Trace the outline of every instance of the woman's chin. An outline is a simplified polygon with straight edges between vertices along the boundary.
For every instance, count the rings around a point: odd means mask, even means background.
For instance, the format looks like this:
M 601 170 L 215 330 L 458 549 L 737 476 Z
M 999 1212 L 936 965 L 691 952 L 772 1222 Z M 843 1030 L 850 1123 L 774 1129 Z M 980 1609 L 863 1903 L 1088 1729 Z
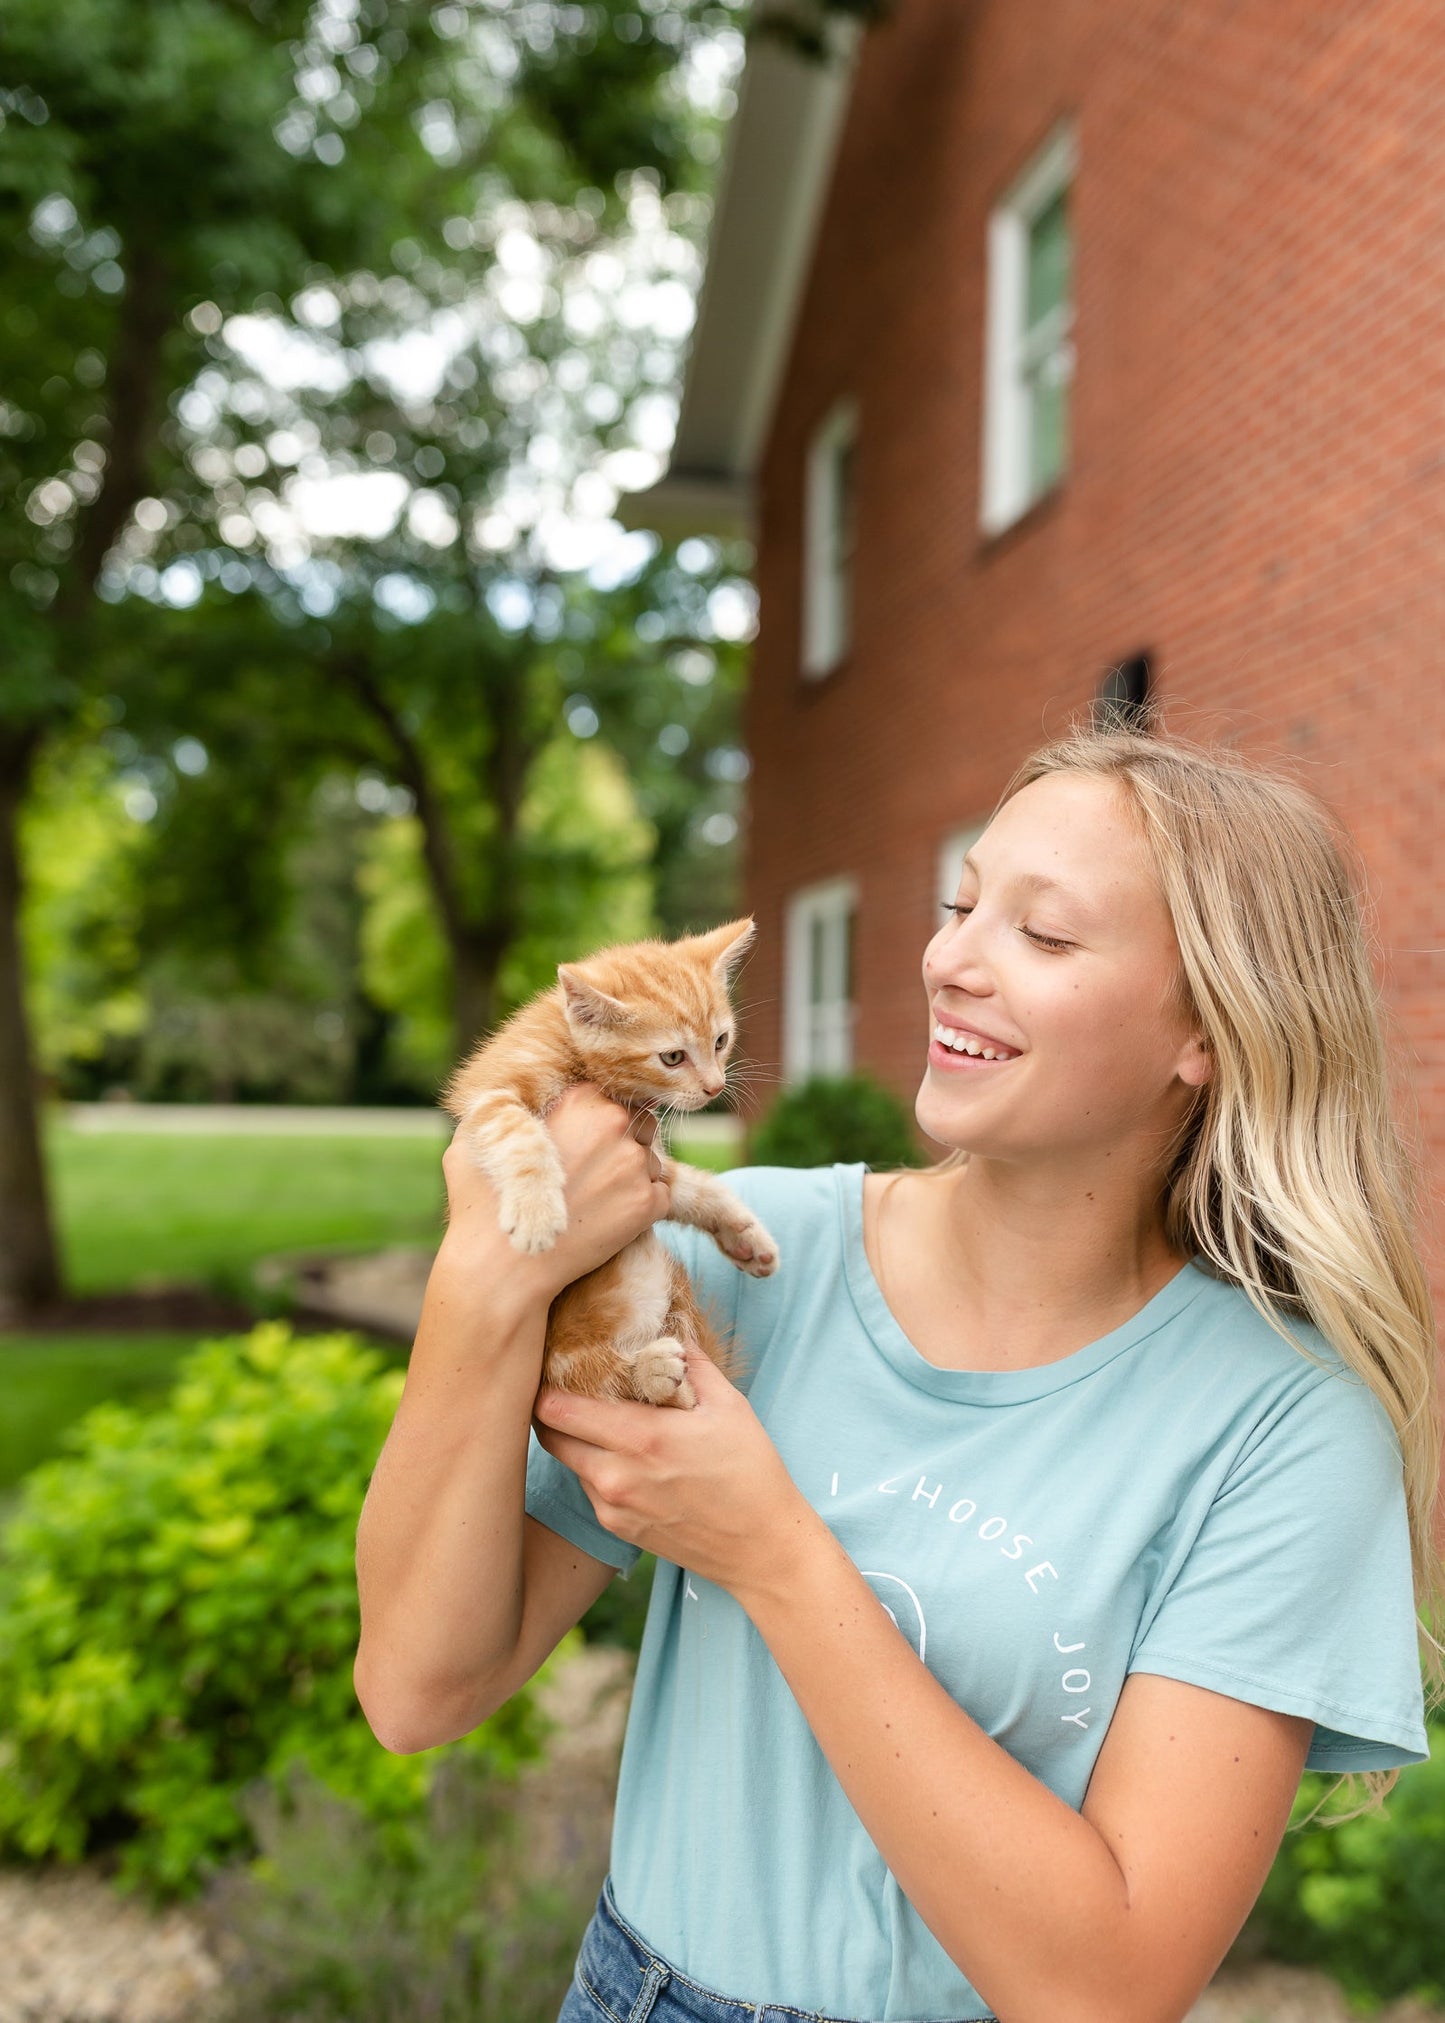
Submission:
M 915 1101 L 914 1112 L 918 1126 L 929 1138 L 947 1151 L 974 1153 L 984 1156 L 1003 1149 L 1009 1135 L 1006 1129 L 1001 1136 L 997 1128 L 999 1120 L 994 1118 L 992 1128 L 986 1114 L 980 1115 L 974 1087 L 959 1087 L 964 1077 L 955 1075 L 949 1082 L 932 1070 L 926 1072 Z
M 945 1151 L 974 1149 L 964 1139 L 968 1133 L 957 1113 L 957 1106 L 949 1103 L 946 1092 L 939 1092 L 926 1074 L 915 1101 L 915 1119 L 921 1131 Z

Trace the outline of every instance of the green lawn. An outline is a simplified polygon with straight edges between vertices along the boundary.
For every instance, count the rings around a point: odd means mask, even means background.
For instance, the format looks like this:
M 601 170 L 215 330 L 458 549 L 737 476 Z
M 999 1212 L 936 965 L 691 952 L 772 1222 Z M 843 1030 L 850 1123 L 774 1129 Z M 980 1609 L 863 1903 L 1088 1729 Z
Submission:
M 0 1334 L 0 1503 L 0 1507 L 21 1476 L 37 1463 L 60 1452 L 60 1433 L 101 1400 L 140 1404 L 160 1397 L 169 1388 L 177 1361 L 197 1344 L 194 1333 L 133 1333 L 65 1335 Z M 406 1352 L 392 1344 L 376 1345 L 389 1360 L 404 1361 Z
M 246 1295 L 254 1262 L 269 1254 L 337 1246 L 362 1249 L 435 1239 L 441 1230 L 443 1138 L 376 1137 L 86 1135 L 56 1122 L 48 1136 L 53 1191 L 70 1289 L 82 1293 L 170 1284 L 200 1284 Z
M 167 1389 L 176 1360 L 195 1344 L 191 1334 L 38 1336 L 0 1335 L 0 1383 L 5 1404 L 0 1416 L 0 1490 L 8 1488 L 32 1465 L 58 1451 L 60 1432 L 102 1398 L 128 1402 L 153 1398 Z
M 443 1191 L 439 1160 L 444 1140 L 405 1137 L 82 1134 L 56 1120 L 48 1132 L 51 1181 L 70 1291 L 96 1293 L 170 1285 L 199 1285 L 250 1298 L 254 1263 L 267 1255 L 340 1246 L 363 1250 L 395 1243 L 433 1241 L 440 1234 Z M 143 1400 L 167 1389 L 175 1363 L 196 1341 L 191 1333 L 0 1334 L 0 1516 L 23 1472 L 57 1451 L 60 1432 L 101 1399 Z M 697 1164 L 722 1167 L 728 1161 L 715 1147 L 677 1147 Z

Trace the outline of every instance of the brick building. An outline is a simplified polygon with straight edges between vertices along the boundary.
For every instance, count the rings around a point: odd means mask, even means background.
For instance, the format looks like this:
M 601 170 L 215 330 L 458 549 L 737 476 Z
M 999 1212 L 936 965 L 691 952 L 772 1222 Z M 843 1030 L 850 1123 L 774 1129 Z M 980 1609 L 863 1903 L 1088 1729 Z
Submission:
M 1303 761 L 1306 779 L 1343 814 L 1362 848 L 1377 898 L 1378 963 L 1437 1183 L 1445 1156 L 1445 685 L 1445 121 L 1445 26 L 1432 0 L 1286 0 L 1254 10 L 1227 0 L 900 0 L 890 19 L 824 69 L 758 43 L 743 78 L 671 472 L 627 517 L 672 532 L 752 528 L 761 608 L 747 733 L 755 764 L 745 878 L 762 936 L 747 973 L 749 1051 L 782 1072 L 865 1063 L 911 1098 L 923 1070 L 926 1017 L 918 963 L 962 847 L 1017 760 L 1111 676 L 1118 690 L 1151 683 L 1177 727 Z

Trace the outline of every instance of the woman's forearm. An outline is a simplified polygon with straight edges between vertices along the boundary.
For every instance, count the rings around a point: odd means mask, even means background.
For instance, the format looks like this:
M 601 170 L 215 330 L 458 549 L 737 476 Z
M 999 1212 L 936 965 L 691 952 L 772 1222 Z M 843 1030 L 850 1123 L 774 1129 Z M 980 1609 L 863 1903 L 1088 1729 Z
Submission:
M 414 1747 L 411 1737 L 473 1693 L 515 1648 L 521 1618 L 524 1490 L 528 1428 L 541 1367 L 548 1301 L 523 1262 L 499 1242 L 496 1248 L 441 1251 L 431 1274 L 401 1402 L 373 1474 L 357 1529 L 357 1573 L 362 1625 L 355 1670 L 356 1690 L 374 1730 L 392 1747 Z
M 807 1510 L 773 1579 L 733 1591 L 762 1635 L 850 1802 L 905 1894 L 953 1960 L 1008 2023 L 1076 2023 L 1127 2015 L 1129 1895 L 1123 1874 L 1096 1828 L 1036 1778 L 965 1713 L 916 1656 L 820 1517 Z

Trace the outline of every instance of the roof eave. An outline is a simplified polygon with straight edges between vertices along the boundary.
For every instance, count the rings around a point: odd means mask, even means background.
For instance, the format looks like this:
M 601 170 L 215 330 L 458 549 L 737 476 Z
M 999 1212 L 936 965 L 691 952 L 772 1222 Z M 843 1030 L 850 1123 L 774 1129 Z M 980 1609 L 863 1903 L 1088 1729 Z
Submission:
M 654 486 L 621 498 L 616 514 L 628 528 L 650 528 L 672 539 L 692 533 L 750 534 L 756 472 L 776 404 L 851 87 L 859 35 L 855 22 L 839 23 L 833 53 L 826 61 L 802 56 L 781 40 L 757 37 L 750 46 L 721 175 L 695 329 L 687 364 L 678 428 L 668 471 Z

